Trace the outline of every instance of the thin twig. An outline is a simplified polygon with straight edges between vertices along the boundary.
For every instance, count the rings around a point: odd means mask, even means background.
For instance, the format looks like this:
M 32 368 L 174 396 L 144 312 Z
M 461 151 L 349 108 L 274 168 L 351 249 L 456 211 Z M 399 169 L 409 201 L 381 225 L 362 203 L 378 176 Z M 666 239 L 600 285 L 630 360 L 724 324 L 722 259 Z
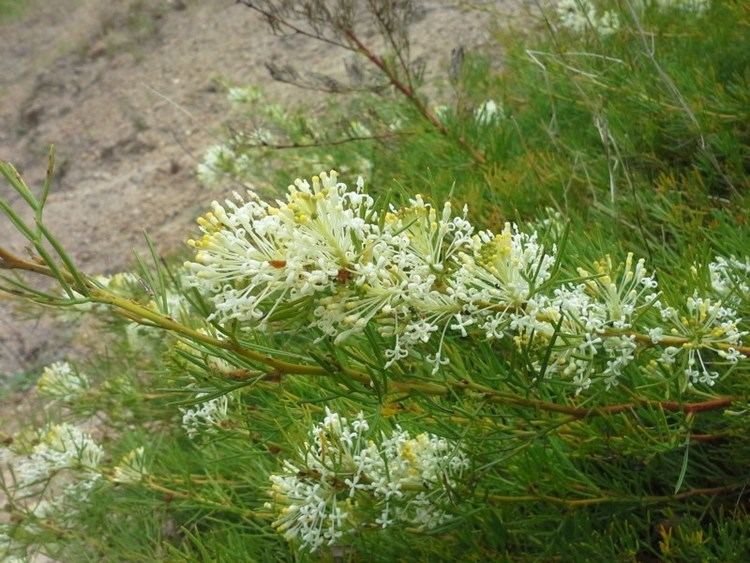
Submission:
M 729 485 L 709 488 L 695 488 L 674 495 L 618 496 L 607 496 L 577 499 L 573 499 L 543 495 L 487 495 L 487 499 L 492 503 L 500 504 L 507 503 L 542 502 L 573 508 L 614 503 L 653 504 L 672 502 L 698 496 L 716 496 L 729 494 L 746 487 L 748 483 L 737 483 Z
M 484 154 L 475 147 L 471 145 L 462 137 L 455 137 L 440 120 L 434 112 L 429 108 L 409 85 L 400 80 L 396 74 L 384 60 L 365 45 L 351 29 L 343 32 L 356 48 L 357 52 L 363 55 L 384 73 L 394 87 L 406 97 L 425 119 L 433 125 L 437 131 L 448 138 L 455 139 L 464 150 L 479 164 L 484 166 L 487 162 Z
M 239 2 L 265 16 L 272 25 L 289 29 L 297 34 L 331 44 L 349 51 L 353 51 L 364 56 L 386 76 L 393 87 L 402 94 L 433 127 L 442 135 L 454 140 L 480 165 L 487 165 L 486 156 L 478 149 L 470 144 L 461 136 L 455 137 L 417 94 L 412 84 L 410 73 L 406 72 L 408 83 L 404 83 L 386 61 L 361 41 L 352 29 L 338 29 L 350 43 L 337 41 L 318 33 L 311 33 L 274 13 L 264 9 L 250 0 L 239 0 Z M 398 49 L 396 49 L 401 64 L 405 66 Z
M 337 146 L 353 142 L 378 141 L 403 136 L 404 132 L 395 132 L 376 135 L 347 137 L 343 139 L 325 140 L 308 143 L 289 143 L 275 144 L 261 141 L 257 144 L 249 146 L 253 148 L 267 148 L 277 150 L 307 148 L 333 146 Z

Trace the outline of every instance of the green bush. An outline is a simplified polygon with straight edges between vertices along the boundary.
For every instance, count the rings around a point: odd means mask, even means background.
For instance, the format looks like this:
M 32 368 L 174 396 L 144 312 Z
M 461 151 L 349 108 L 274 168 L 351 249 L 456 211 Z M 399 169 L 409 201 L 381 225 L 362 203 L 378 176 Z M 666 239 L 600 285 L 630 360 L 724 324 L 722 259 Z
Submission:
M 456 57 L 443 106 L 426 100 L 405 49 L 409 4 L 368 14 L 396 51 L 378 56 L 360 41 L 352 12 L 300 11 L 296 2 L 250 2 L 280 29 L 294 25 L 316 38 L 340 42 L 378 71 L 372 87 L 315 116 L 267 105 L 258 87 L 231 86 L 227 92 L 234 105 L 225 143 L 210 150 L 197 175 L 213 188 L 255 181 L 255 192 L 210 207 L 184 266 L 179 258 L 140 260 L 134 273 L 89 277 L 78 269 L 43 223 L 50 177 L 37 196 L 8 164 L 0 170 L 34 218 L 29 220 L 3 196 L 0 207 L 39 255 L 31 261 L 1 247 L 2 289 L 18 298 L 57 307 L 67 315 L 95 314 L 108 318 L 112 342 L 108 355 L 78 366 L 60 363 L 45 368 L 36 389 L 48 402 L 49 425 L 20 433 L 6 450 L 9 523 L 3 524 L 0 548 L 17 557 L 40 553 L 63 560 L 676 560 L 744 561 L 750 554 L 747 523 L 750 276 L 748 210 L 748 8 L 743 2 L 622 2 L 601 2 L 583 19 L 551 8 L 528 32 L 497 31 L 505 58 L 502 70 L 492 70 L 493 52 Z M 342 176 L 326 172 L 281 191 L 272 186 L 336 162 Z M 56 279 L 57 291 L 33 284 L 36 275 Z M 250 130 L 235 127 L 252 115 Z

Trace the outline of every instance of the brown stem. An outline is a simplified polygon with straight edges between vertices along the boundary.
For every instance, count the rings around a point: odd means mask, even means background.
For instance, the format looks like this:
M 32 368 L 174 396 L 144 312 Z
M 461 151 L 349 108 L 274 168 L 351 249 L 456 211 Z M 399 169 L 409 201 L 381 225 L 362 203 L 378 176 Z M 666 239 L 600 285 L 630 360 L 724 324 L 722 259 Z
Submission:
M 349 50 L 353 50 L 363 55 L 375 65 L 388 79 L 390 83 L 410 101 L 424 118 L 428 120 L 442 135 L 456 140 L 459 144 L 479 165 L 487 165 L 486 158 L 482 152 L 470 144 L 462 137 L 454 137 L 434 113 L 423 102 L 415 92 L 412 86 L 403 82 L 384 60 L 363 43 L 351 29 L 340 30 L 352 45 L 348 45 L 316 33 L 311 33 L 285 19 L 256 5 L 251 0 L 238 0 L 244 5 L 256 11 L 265 17 L 274 25 L 286 28 L 298 34 Z M 400 52 L 396 49 L 397 56 L 401 57 Z M 405 62 L 401 64 L 406 68 Z
M 442 135 L 456 140 L 467 153 L 480 165 L 486 165 L 486 159 L 484 154 L 470 144 L 462 137 L 454 137 L 435 114 L 419 97 L 410 85 L 404 83 L 384 60 L 363 43 L 351 29 L 344 31 L 345 36 L 349 39 L 359 53 L 363 55 L 385 74 L 391 84 L 409 100 L 426 120 L 430 122 Z
M 21 258 L 0 247 L 0 269 L 18 269 L 32 272 L 47 276 L 53 277 L 48 267 L 40 263 L 27 260 Z
M 705 401 L 689 403 L 682 403 L 674 401 L 661 401 L 639 400 L 629 403 L 591 407 L 579 407 L 564 405 L 536 399 L 530 399 L 499 392 L 487 387 L 466 380 L 462 380 L 451 384 L 456 388 L 468 389 L 483 394 L 488 401 L 534 408 L 545 411 L 569 415 L 578 418 L 626 413 L 641 407 L 649 407 L 671 412 L 696 413 L 720 409 L 742 400 L 736 397 L 720 397 Z

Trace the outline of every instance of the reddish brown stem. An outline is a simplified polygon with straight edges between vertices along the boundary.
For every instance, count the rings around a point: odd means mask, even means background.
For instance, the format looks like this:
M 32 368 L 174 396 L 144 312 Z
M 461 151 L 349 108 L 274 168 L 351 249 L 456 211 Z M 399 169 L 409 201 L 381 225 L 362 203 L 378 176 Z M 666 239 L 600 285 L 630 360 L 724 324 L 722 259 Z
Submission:
M 632 411 L 640 407 L 648 407 L 655 408 L 670 412 L 697 413 L 725 408 L 741 399 L 734 397 L 720 397 L 705 401 L 689 403 L 682 403 L 674 401 L 655 401 L 643 400 L 634 402 L 585 408 L 559 404 L 541 400 L 524 398 L 499 392 L 487 387 L 466 380 L 462 380 L 451 384 L 454 388 L 471 390 L 483 394 L 488 401 L 534 408 L 546 411 L 569 415 L 578 418 L 618 414 Z
M 399 91 L 413 104 L 423 117 L 429 121 L 442 135 L 450 138 L 454 138 L 469 155 L 477 162 L 482 165 L 486 164 L 486 158 L 479 150 L 467 143 L 463 137 L 454 137 L 436 115 L 424 103 L 410 86 L 402 81 L 384 60 L 363 43 L 352 30 L 345 30 L 345 35 L 355 47 L 357 51 L 363 55 L 369 60 L 386 75 L 392 85 Z
M 19 269 L 29 271 L 43 275 L 50 276 L 50 272 L 48 267 L 39 263 L 25 260 L 15 255 L 0 247 L 0 269 Z

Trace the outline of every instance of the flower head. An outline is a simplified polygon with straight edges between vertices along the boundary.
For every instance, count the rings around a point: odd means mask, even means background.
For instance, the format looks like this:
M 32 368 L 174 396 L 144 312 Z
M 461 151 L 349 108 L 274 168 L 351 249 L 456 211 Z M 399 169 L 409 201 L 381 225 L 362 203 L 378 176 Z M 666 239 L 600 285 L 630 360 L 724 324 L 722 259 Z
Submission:
M 148 474 L 146 466 L 144 451 L 144 447 L 140 446 L 127 453 L 114 468 L 112 478 L 114 482 L 126 484 L 129 483 L 135 483 L 141 480 L 143 476 Z
M 742 320 L 734 309 L 719 300 L 701 297 L 695 294 L 686 300 L 684 310 L 680 311 L 676 308 L 665 306 L 660 307 L 662 319 L 670 325 L 669 334 L 684 339 L 684 343 L 679 348 L 672 346 L 665 349 L 661 356 L 662 362 L 668 365 L 675 363 L 679 357 L 684 358 L 684 372 L 688 383 L 695 384 L 699 383 L 712 386 L 719 377 L 719 373 L 711 368 L 706 354 L 713 353 L 731 363 L 735 363 L 742 357 L 737 350 L 742 344 L 742 338 L 749 333 L 739 328 Z
M 182 426 L 191 439 L 196 438 L 199 434 L 206 433 L 213 433 L 222 423 L 228 419 L 231 395 L 226 394 L 215 398 L 204 401 L 191 408 L 179 408 L 182 415 Z M 198 393 L 195 398 L 198 400 L 206 396 L 208 393 Z
M 36 385 L 39 392 L 55 399 L 64 400 L 70 400 L 78 396 L 87 390 L 89 386 L 88 378 L 69 363 L 62 361 L 60 362 L 55 362 L 45 367 Z
M 279 512 L 274 527 L 288 539 L 300 542 L 303 547 L 313 551 L 324 545 L 333 545 L 345 535 L 364 525 L 371 524 L 384 528 L 400 522 L 427 528 L 436 526 L 451 518 L 443 509 L 446 488 L 457 486 L 457 480 L 468 466 L 468 460 L 455 444 L 425 432 L 415 437 L 398 427 L 391 434 L 381 433 L 378 440 L 369 437 L 369 425 L 360 412 L 352 422 L 327 408 L 325 419 L 310 430 L 309 439 L 300 450 L 297 461 L 285 460 L 282 474 L 270 476 L 273 502 L 267 504 Z

